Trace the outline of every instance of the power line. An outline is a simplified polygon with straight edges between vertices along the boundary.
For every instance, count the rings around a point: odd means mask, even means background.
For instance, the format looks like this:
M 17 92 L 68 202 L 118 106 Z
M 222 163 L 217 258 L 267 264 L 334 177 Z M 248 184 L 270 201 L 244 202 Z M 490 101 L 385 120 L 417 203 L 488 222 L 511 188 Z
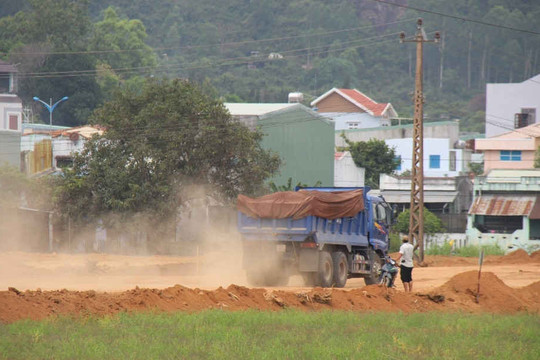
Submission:
M 398 7 L 413 10 L 420 12 L 432 14 L 457 20 L 474 23 L 487 26 L 519 32 L 535 35 L 540 35 L 540 32 L 516 28 L 508 26 L 498 24 L 490 23 L 484 21 L 462 17 L 454 15 L 423 9 L 415 7 L 409 5 L 405 5 L 394 3 L 389 1 L 381 0 L 369 0 L 376 2 Z
M 271 38 L 266 39 L 248 40 L 200 45 L 186 45 L 178 47 L 163 47 L 151 48 L 152 51 L 179 50 L 190 49 L 196 49 L 213 47 L 234 46 L 248 44 L 288 40 L 307 37 L 326 36 L 346 32 L 351 32 L 375 27 L 372 25 L 344 29 L 322 32 Z M 107 50 L 93 50 L 77 51 L 39 52 L 14 52 L 10 53 L 4 52 L 0 52 L 0 55 L 69 55 L 92 54 L 128 53 L 133 52 L 146 51 L 146 49 L 109 49 Z M 410 21 L 414 19 L 405 19 L 381 24 L 382 25 L 390 25 Z

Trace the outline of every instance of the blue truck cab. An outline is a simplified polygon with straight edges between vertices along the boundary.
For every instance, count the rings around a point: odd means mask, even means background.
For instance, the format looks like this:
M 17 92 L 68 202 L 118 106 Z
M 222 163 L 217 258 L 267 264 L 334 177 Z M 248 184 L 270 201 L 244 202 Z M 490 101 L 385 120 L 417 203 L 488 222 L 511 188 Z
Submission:
M 309 188 L 297 188 L 296 191 L 302 190 L 329 192 L 340 192 L 362 189 L 364 209 L 353 216 L 342 217 L 331 219 L 310 215 L 298 219 L 290 218 L 264 218 L 252 217 L 239 210 L 238 217 L 238 227 L 243 243 L 243 264 L 248 280 L 252 285 L 261 286 L 285 285 L 292 274 L 301 274 L 307 286 L 344 287 L 349 277 L 363 277 L 368 285 L 376 283 L 383 260 L 389 248 L 389 227 L 391 223 L 391 209 L 382 197 L 368 195 L 369 187 L 359 188 L 311 187 Z

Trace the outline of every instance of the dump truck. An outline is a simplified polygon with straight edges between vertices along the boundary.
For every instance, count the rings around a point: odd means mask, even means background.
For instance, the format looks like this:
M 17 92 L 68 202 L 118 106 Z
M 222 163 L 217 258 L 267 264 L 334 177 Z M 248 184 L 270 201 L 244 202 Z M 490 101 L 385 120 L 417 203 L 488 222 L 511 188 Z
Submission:
M 256 198 L 239 195 L 237 204 L 238 212 L 238 226 L 243 246 L 243 264 L 249 284 L 256 286 L 285 286 L 292 275 L 301 275 L 308 286 L 332 287 L 345 287 L 348 278 L 362 277 L 367 285 L 376 284 L 389 247 L 389 227 L 392 221 L 392 210 L 382 196 L 369 196 L 370 187 L 352 188 L 316 187 L 312 188 L 298 188 L 294 191 L 280 192 Z

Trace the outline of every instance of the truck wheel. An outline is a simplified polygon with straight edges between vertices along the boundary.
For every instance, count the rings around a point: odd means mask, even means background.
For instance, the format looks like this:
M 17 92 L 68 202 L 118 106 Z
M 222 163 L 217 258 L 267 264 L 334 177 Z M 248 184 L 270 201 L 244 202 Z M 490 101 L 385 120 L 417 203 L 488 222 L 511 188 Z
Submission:
M 370 275 L 366 277 L 364 277 L 364 281 L 366 285 L 371 285 L 378 284 L 379 280 L 380 272 L 382 268 L 383 264 L 383 259 L 377 254 L 375 254 L 375 257 L 373 261 L 373 266 L 371 270 Z
M 337 251 L 332 253 L 333 267 L 333 280 L 334 286 L 340 288 L 344 287 L 347 281 L 348 275 L 348 264 L 346 255 L 341 251 Z
M 324 287 L 331 287 L 333 283 L 333 267 L 334 269 L 332 257 L 328 251 L 322 251 L 319 256 L 318 277 L 317 282 L 319 286 Z

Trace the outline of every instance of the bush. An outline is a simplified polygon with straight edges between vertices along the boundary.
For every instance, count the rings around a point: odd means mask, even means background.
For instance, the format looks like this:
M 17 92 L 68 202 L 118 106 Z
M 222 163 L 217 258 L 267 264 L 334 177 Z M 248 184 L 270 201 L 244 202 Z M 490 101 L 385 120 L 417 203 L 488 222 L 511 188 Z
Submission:
M 444 232 L 444 227 L 441 220 L 431 212 L 428 209 L 424 208 L 423 218 L 424 222 L 424 234 L 430 234 Z M 396 224 L 394 225 L 393 230 L 402 233 L 408 234 L 409 232 L 410 210 L 408 209 L 398 215 Z
M 504 250 L 497 245 L 474 246 L 472 245 L 467 246 L 453 249 L 453 246 L 448 242 L 443 243 L 445 244 L 439 245 L 434 245 L 427 249 L 425 253 L 428 255 L 452 255 L 464 257 L 478 257 L 482 248 L 484 251 L 484 255 L 504 255 Z

